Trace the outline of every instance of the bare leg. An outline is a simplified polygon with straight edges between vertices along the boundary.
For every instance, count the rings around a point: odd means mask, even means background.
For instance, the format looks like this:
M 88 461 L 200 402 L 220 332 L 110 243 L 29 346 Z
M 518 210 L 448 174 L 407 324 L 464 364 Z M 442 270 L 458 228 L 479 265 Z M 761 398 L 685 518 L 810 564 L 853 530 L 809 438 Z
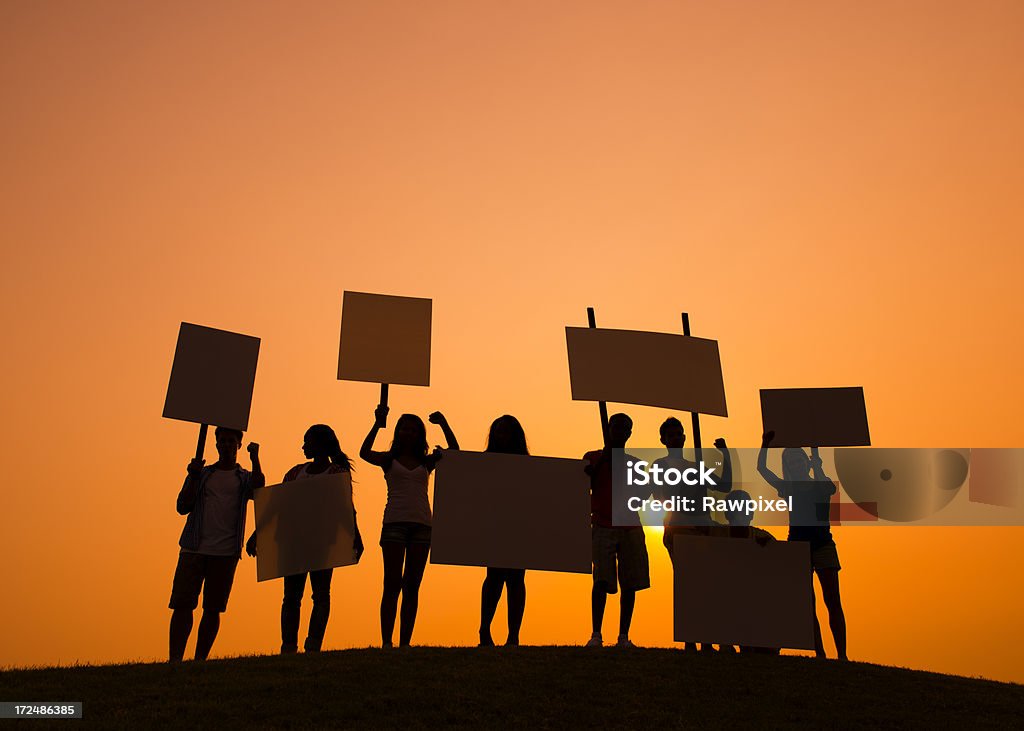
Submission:
M 391 647 L 399 597 L 402 587 L 402 572 L 405 559 L 405 546 L 400 543 L 385 542 L 382 546 L 384 569 L 383 591 L 380 609 L 380 618 L 382 641 L 383 647 Z
M 189 636 L 193 626 L 193 611 L 189 609 L 173 609 L 169 631 L 169 662 L 173 663 L 182 661 Z
M 411 642 L 418 606 L 418 592 L 429 554 L 430 545 L 422 544 L 410 544 L 407 550 L 405 570 L 402 579 L 401 589 L 402 599 L 400 621 L 400 646 L 408 646 Z
M 502 592 L 504 580 L 501 570 L 488 567 L 486 577 L 483 583 L 481 594 L 481 622 L 479 632 L 480 639 L 479 644 L 483 647 L 489 647 L 494 645 L 491 633 L 491 626 Z
M 847 660 L 846 637 L 846 624 L 844 612 L 841 603 L 838 573 L 837 569 L 817 569 L 817 573 L 828 615 L 830 627 L 837 650 L 838 660 Z
M 816 601 L 813 586 L 813 576 L 812 579 L 812 609 L 814 636 L 815 654 L 817 658 L 825 658 L 826 654 L 824 649 L 820 626 L 816 611 Z
M 604 582 L 595 582 L 592 591 L 592 625 L 594 634 L 600 635 L 602 629 L 603 621 L 607 598 L 606 586 Z
M 620 637 L 628 637 L 635 603 L 636 593 L 634 590 L 627 590 L 621 587 L 620 608 L 620 616 L 619 631 Z
M 525 611 L 526 596 L 525 575 L 525 570 L 514 570 L 509 572 L 506 582 L 507 587 L 508 617 L 508 635 L 505 645 L 514 646 L 519 646 L 519 635 Z
M 206 660 L 217 635 L 220 623 L 220 613 L 212 610 L 204 610 L 200 622 L 197 633 L 196 654 L 195 656 L 196 660 Z

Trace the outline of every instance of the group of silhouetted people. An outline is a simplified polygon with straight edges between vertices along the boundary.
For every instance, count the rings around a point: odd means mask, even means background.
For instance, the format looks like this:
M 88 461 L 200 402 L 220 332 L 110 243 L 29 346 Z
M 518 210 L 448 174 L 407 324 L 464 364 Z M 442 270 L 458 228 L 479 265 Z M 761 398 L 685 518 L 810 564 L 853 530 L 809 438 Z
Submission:
M 203 612 L 197 635 L 195 659 L 206 659 L 213 644 L 242 552 L 247 505 L 255 489 L 265 486 L 257 443 L 248 444 L 251 471 L 236 462 L 244 434 L 221 426 L 214 431 L 218 460 L 208 467 L 202 459 L 192 459 L 177 499 L 177 512 L 186 516 L 170 601 L 169 659 L 173 662 L 182 660 L 201 592 Z M 428 479 L 442 456 L 440 449 L 429 450 L 426 425 L 419 416 L 404 413 L 395 424 L 390 449 L 375 452 L 374 445 L 389 411 L 380 405 L 358 456 L 383 471 L 388 492 L 380 538 L 384 569 L 380 614 L 382 647 L 391 647 L 400 598 L 399 646 L 411 644 L 418 606 L 418 593 L 430 551 L 432 514 L 428 494 Z M 592 606 L 593 633 L 586 646 L 603 646 L 602 623 L 608 594 L 620 593 L 620 618 L 616 647 L 634 647 L 628 636 L 637 592 L 650 587 L 649 561 L 641 518 L 633 512 L 626 521 L 613 517 L 613 450 L 624 449 L 632 433 L 632 420 L 621 412 L 608 419 L 603 447 L 584 455 L 584 470 L 590 477 L 593 575 Z M 784 449 L 782 479 L 767 469 L 767 450 L 774 434 L 764 434 L 757 470 L 781 496 L 794 498 L 788 540 L 809 542 L 813 572 L 818 576 L 839 658 L 846 659 L 845 623 L 839 593 L 839 559 L 829 526 L 829 499 L 837 488 L 824 473 L 816 450 Z M 312 594 L 312 609 L 304 651 L 320 651 L 329 618 L 332 568 L 285 576 L 281 616 L 281 653 L 297 653 L 301 603 L 308 578 Z M 526 603 L 525 569 L 488 566 L 481 592 L 480 647 L 494 646 L 490 628 L 503 591 L 508 595 L 508 646 L 517 646 Z M 675 535 L 718 535 L 754 539 L 763 544 L 774 539 L 769 532 L 751 526 L 752 515 L 743 511 L 727 512 L 728 525 L 719 525 L 703 507 L 694 514 L 665 513 L 664 543 L 672 560 Z M 306 430 L 302 450 L 308 461 L 292 467 L 283 478 L 285 482 L 331 473 L 351 472 L 352 464 L 331 427 L 319 423 Z M 485 451 L 529 455 L 524 428 L 514 416 L 503 415 L 490 424 Z M 660 427 L 660 438 L 668 453 L 657 464 L 681 469 L 697 466 L 683 457 L 686 434 L 679 419 L 669 418 Z M 732 492 L 732 465 L 725 439 L 717 439 L 714 446 L 722 453 L 722 471 L 712 490 Z M 702 507 L 708 486 L 680 483 L 670 489 Z M 441 429 L 450 451 L 460 447 L 444 415 L 435 411 L 427 419 Z M 363 545 L 353 506 L 354 546 L 357 561 Z M 814 620 L 816 655 L 824 656 L 819 624 Z M 247 554 L 256 556 L 256 532 L 244 543 Z M 732 497 L 750 497 L 736 490 Z

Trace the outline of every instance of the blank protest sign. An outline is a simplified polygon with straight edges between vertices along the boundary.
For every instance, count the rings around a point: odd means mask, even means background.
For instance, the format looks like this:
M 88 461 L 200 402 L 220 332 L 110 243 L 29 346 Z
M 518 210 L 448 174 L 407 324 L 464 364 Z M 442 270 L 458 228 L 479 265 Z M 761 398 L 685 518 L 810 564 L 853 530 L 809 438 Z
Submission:
M 348 471 L 296 479 L 276 485 L 257 489 L 254 493 L 257 542 L 257 580 L 261 581 L 310 571 L 356 564 L 354 544 L 355 530 L 351 477 Z
M 771 447 L 784 447 L 871 446 L 863 387 L 827 388 L 761 389 L 760 394 L 763 430 L 776 432 Z
M 343 308 L 340 340 L 338 379 L 380 383 L 428 386 L 430 374 L 432 300 L 428 299 L 352 292 L 346 291 L 343 296 Z
M 605 401 L 652 406 L 723 416 L 727 416 L 725 390 L 717 341 L 674 334 L 608 329 L 566 327 L 566 335 L 572 395 L 573 400 Z
M 180 328 L 163 413 L 164 417 L 243 430 L 247 430 L 260 345 L 260 338 L 182 322 Z
M 583 472 L 583 460 L 447 450 L 435 472 L 434 505 L 431 556 L 431 563 L 591 573 L 590 479 Z
M 773 648 L 814 649 L 812 578 L 809 544 L 805 542 L 773 542 L 761 547 L 754 539 L 742 538 L 675 535 L 674 542 L 674 641 Z

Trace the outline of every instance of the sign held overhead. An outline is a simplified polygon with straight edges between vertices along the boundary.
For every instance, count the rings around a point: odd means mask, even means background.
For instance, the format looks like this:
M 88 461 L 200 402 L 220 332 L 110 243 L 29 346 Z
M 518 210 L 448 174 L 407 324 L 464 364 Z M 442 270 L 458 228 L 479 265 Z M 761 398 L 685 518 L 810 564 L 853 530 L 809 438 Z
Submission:
M 859 387 L 826 388 L 762 389 L 760 394 L 763 430 L 776 432 L 771 447 L 871 446 L 863 388 Z
M 242 430 L 247 430 L 260 346 L 259 338 L 183 322 L 180 328 L 163 411 L 163 417 Z
M 428 386 L 430 378 L 432 300 L 428 299 L 344 291 L 339 353 L 338 379 L 378 383 Z
M 728 416 L 718 341 L 673 334 L 611 329 L 566 327 L 566 335 L 572 396 L 573 400 L 603 401 L 652 406 L 722 416 Z

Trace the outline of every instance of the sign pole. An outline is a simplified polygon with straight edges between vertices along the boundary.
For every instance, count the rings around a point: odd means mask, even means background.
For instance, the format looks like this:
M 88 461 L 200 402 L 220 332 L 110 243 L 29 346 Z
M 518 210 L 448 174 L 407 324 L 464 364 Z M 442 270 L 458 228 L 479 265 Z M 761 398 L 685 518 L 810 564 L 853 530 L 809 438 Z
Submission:
M 608 413 L 606 401 L 598 401 L 602 432 L 602 436 L 606 438 L 608 425 Z M 593 307 L 588 307 L 587 309 L 588 321 L 589 328 L 596 328 L 595 311 Z
M 691 412 L 691 418 L 693 437 L 693 445 L 695 452 L 695 458 L 699 460 L 699 450 L 702 448 L 699 415 L 697 412 Z M 691 336 L 689 318 L 688 313 L 682 312 L 683 335 L 688 337 Z
M 380 394 L 379 407 L 388 407 L 389 384 L 383 382 L 380 386 Z M 386 419 L 385 424 L 386 426 Z
M 203 422 L 200 426 L 197 443 L 195 458 L 200 460 L 204 458 L 205 448 L 208 430 L 208 425 Z

